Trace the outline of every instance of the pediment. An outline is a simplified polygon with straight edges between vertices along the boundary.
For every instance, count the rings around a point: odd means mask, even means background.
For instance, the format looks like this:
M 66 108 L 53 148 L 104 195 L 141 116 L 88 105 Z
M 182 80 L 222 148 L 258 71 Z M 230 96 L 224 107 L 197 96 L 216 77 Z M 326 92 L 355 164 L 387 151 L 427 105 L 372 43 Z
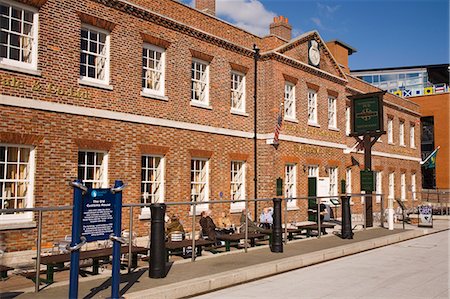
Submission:
M 320 36 L 317 31 L 313 31 L 306 33 L 271 51 L 273 51 L 310 66 L 340 78 L 346 80 L 346 76 L 333 56 L 323 40 Z M 320 59 L 317 66 L 313 65 L 313 61 L 309 57 L 309 50 L 310 44 L 318 50 L 318 52 L 312 54 L 315 55 L 320 54 Z

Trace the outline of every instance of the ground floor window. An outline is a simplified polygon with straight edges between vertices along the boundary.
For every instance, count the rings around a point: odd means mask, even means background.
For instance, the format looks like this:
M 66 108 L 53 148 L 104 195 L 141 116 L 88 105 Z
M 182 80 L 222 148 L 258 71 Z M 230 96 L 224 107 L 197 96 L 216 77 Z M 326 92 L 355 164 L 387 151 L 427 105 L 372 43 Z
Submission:
M 241 161 L 231 161 L 231 190 L 230 192 L 231 196 L 231 200 L 235 201 L 236 200 L 245 200 L 245 162 Z M 245 207 L 245 202 L 232 202 L 229 209 L 233 212 L 238 212 L 242 211 Z
M 89 151 L 78 151 L 78 179 L 82 180 L 84 185 L 89 188 L 107 188 L 107 155 L 105 152 L 95 151 Z
M 2 209 L 11 209 L 28 208 L 33 207 L 33 193 L 34 169 L 34 147 L 18 145 L 0 144 L 0 201 Z M 32 212 L 25 213 L 20 213 L 0 214 L 1 224 L 17 222 L 32 221 Z
M 286 164 L 285 167 L 285 190 L 284 195 L 287 200 L 287 208 L 290 209 L 296 209 L 297 207 L 297 201 L 295 198 L 297 197 L 296 186 L 296 164 Z
M 209 200 L 209 180 L 208 176 L 209 170 L 209 163 L 208 159 L 196 159 L 191 159 L 191 201 L 196 202 L 203 202 Z M 207 203 L 202 205 L 197 205 L 196 210 L 197 212 L 204 211 L 208 209 Z
M 146 204 L 153 203 L 157 203 L 164 202 L 164 158 L 161 156 L 143 155 L 141 158 L 141 202 Z M 149 207 L 144 207 L 141 214 L 150 215 L 150 211 Z

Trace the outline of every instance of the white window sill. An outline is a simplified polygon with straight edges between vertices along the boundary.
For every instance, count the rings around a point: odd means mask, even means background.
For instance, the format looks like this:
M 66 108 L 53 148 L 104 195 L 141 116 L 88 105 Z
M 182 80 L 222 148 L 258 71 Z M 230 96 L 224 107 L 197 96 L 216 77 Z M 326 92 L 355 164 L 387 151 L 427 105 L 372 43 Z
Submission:
M 230 213 L 235 214 L 241 213 L 242 211 L 245 207 L 245 206 L 241 208 L 230 208 Z
M 299 123 L 298 119 L 287 117 L 285 117 L 284 120 L 286 121 L 295 123 Z
M 335 127 L 328 127 L 329 130 L 338 132 L 341 130 L 339 128 Z
M 144 212 L 143 210 L 139 216 L 139 220 L 147 220 L 151 219 L 151 215 L 150 212 Z
M 406 147 L 406 145 L 402 144 L 400 144 L 400 147 Z
M 294 211 L 299 210 L 301 209 L 297 206 L 293 207 L 295 206 L 288 206 L 287 209 L 289 211 Z
M 22 73 L 31 75 L 36 76 L 42 76 L 41 71 L 37 70 L 37 69 L 21 67 L 0 63 L 0 69 L 5 70 Z
M 205 109 L 212 110 L 212 107 L 210 105 L 199 102 L 196 102 L 192 101 L 191 100 L 190 105 L 194 107 L 201 108 Z
M 96 88 L 103 89 L 111 91 L 113 90 L 113 86 L 105 83 L 97 82 L 88 81 L 83 79 L 79 79 L 78 82 L 78 84 Z
M 230 112 L 232 114 L 242 116 L 248 117 L 250 115 L 244 111 L 237 110 L 233 109 L 231 109 Z
M 9 223 L 4 223 L 6 224 L 0 223 L 0 231 L 5 230 L 22 229 L 31 228 L 35 228 L 37 227 L 37 223 L 34 221 L 26 221 L 28 222 Z
M 388 142 L 389 145 L 394 145 L 396 144 L 392 142 Z
M 417 149 L 417 147 L 413 146 L 415 147 L 409 147 L 412 149 Z
M 141 91 L 140 95 L 144 97 L 163 101 L 168 101 L 168 97 L 166 96 L 159 95 L 143 91 Z
M 315 127 L 320 128 L 320 125 L 318 123 L 312 122 L 308 122 L 308 125 L 311 126 Z

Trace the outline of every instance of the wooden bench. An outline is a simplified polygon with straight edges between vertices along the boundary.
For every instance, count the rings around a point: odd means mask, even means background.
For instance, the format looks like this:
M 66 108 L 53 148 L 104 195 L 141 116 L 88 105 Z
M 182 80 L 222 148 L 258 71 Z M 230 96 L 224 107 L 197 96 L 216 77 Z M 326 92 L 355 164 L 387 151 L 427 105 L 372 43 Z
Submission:
M 175 254 L 173 253 L 177 251 L 182 251 L 187 248 L 192 246 L 192 240 L 190 240 L 184 239 L 186 240 L 176 241 L 172 241 L 170 240 L 165 242 L 166 248 L 166 252 L 167 259 L 168 261 L 170 255 Z M 199 240 L 195 240 L 196 254 L 196 256 L 201 256 L 202 254 L 202 250 L 204 246 L 209 246 L 214 244 L 214 241 L 202 239 L 197 239 Z
M 69 253 L 65 253 L 63 254 L 59 254 L 47 256 L 41 256 L 40 263 L 47 266 L 46 275 L 46 279 L 41 280 L 49 284 L 54 282 L 54 274 L 55 270 L 60 269 L 64 270 L 69 268 L 64 266 L 64 262 L 70 262 L 71 254 Z M 99 268 L 103 260 L 109 262 L 112 252 L 112 247 L 106 248 L 84 251 L 80 251 L 80 261 L 92 259 L 92 264 L 88 264 L 93 267 L 91 274 L 95 275 L 99 274 Z M 137 268 L 137 254 L 141 253 L 142 254 L 147 253 L 148 249 L 143 247 L 132 246 L 132 267 Z M 127 254 L 129 250 L 129 246 L 121 246 L 121 254 Z M 78 267 L 88 267 L 88 265 L 84 265 L 82 264 Z
M 306 230 L 306 235 L 307 237 L 311 237 L 312 235 L 312 231 L 318 231 L 319 227 L 318 224 L 308 224 L 304 225 L 300 225 L 296 227 L 300 230 Z M 323 223 L 319 226 L 322 228 L 334 228 L 335 226 L 334 224 L 324 223 Z
M 2 279 L 6 279 L 8 276 L 7 272 L 15 269 L 8 266 L 2 265 L 0 265 L 0 278 Z
M 236 233 L 232 234 L 226 234 L 220 235 L 216 238 L 219 240 L 225 242 L 225 245 L 226 251 L 230 251 L 231 246 L 231 242 L 240 242 L 240 240 L 245 239 L 245 233 Z M 251 247 L 253 247 L 257 244 L 255 240 L 260 238 L 264 238 L 265 234 L 261 233 L 248 233 L 247 237 L 250 241 Z

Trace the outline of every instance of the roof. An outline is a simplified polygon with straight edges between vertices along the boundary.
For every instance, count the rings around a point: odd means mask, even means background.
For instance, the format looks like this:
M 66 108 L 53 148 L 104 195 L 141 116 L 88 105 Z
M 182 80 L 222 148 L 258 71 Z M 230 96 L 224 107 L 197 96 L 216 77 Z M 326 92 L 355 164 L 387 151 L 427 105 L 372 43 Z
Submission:
M 334 39 L 329 41 L 326 43 L 330 43 L 333 42 L 338 44 L 342 46 L 348 50 L 348 55 L 350 55 L 356 52 L 358 52 L 356 51 L 358 50 L 353 47 L 345 43 L 340 40 L 336 39 Z
M 383 71 L 392 70 L 406 70 L 410 69 L 431 68 L 444 68 L 448 69 L 449 65 L 448 63 L 446 64 L 440 64 L 428 65 L 408 66 L 397 67 L 377 68 L 367 69 L 351 70 L 352 73 L 361 72 Z

